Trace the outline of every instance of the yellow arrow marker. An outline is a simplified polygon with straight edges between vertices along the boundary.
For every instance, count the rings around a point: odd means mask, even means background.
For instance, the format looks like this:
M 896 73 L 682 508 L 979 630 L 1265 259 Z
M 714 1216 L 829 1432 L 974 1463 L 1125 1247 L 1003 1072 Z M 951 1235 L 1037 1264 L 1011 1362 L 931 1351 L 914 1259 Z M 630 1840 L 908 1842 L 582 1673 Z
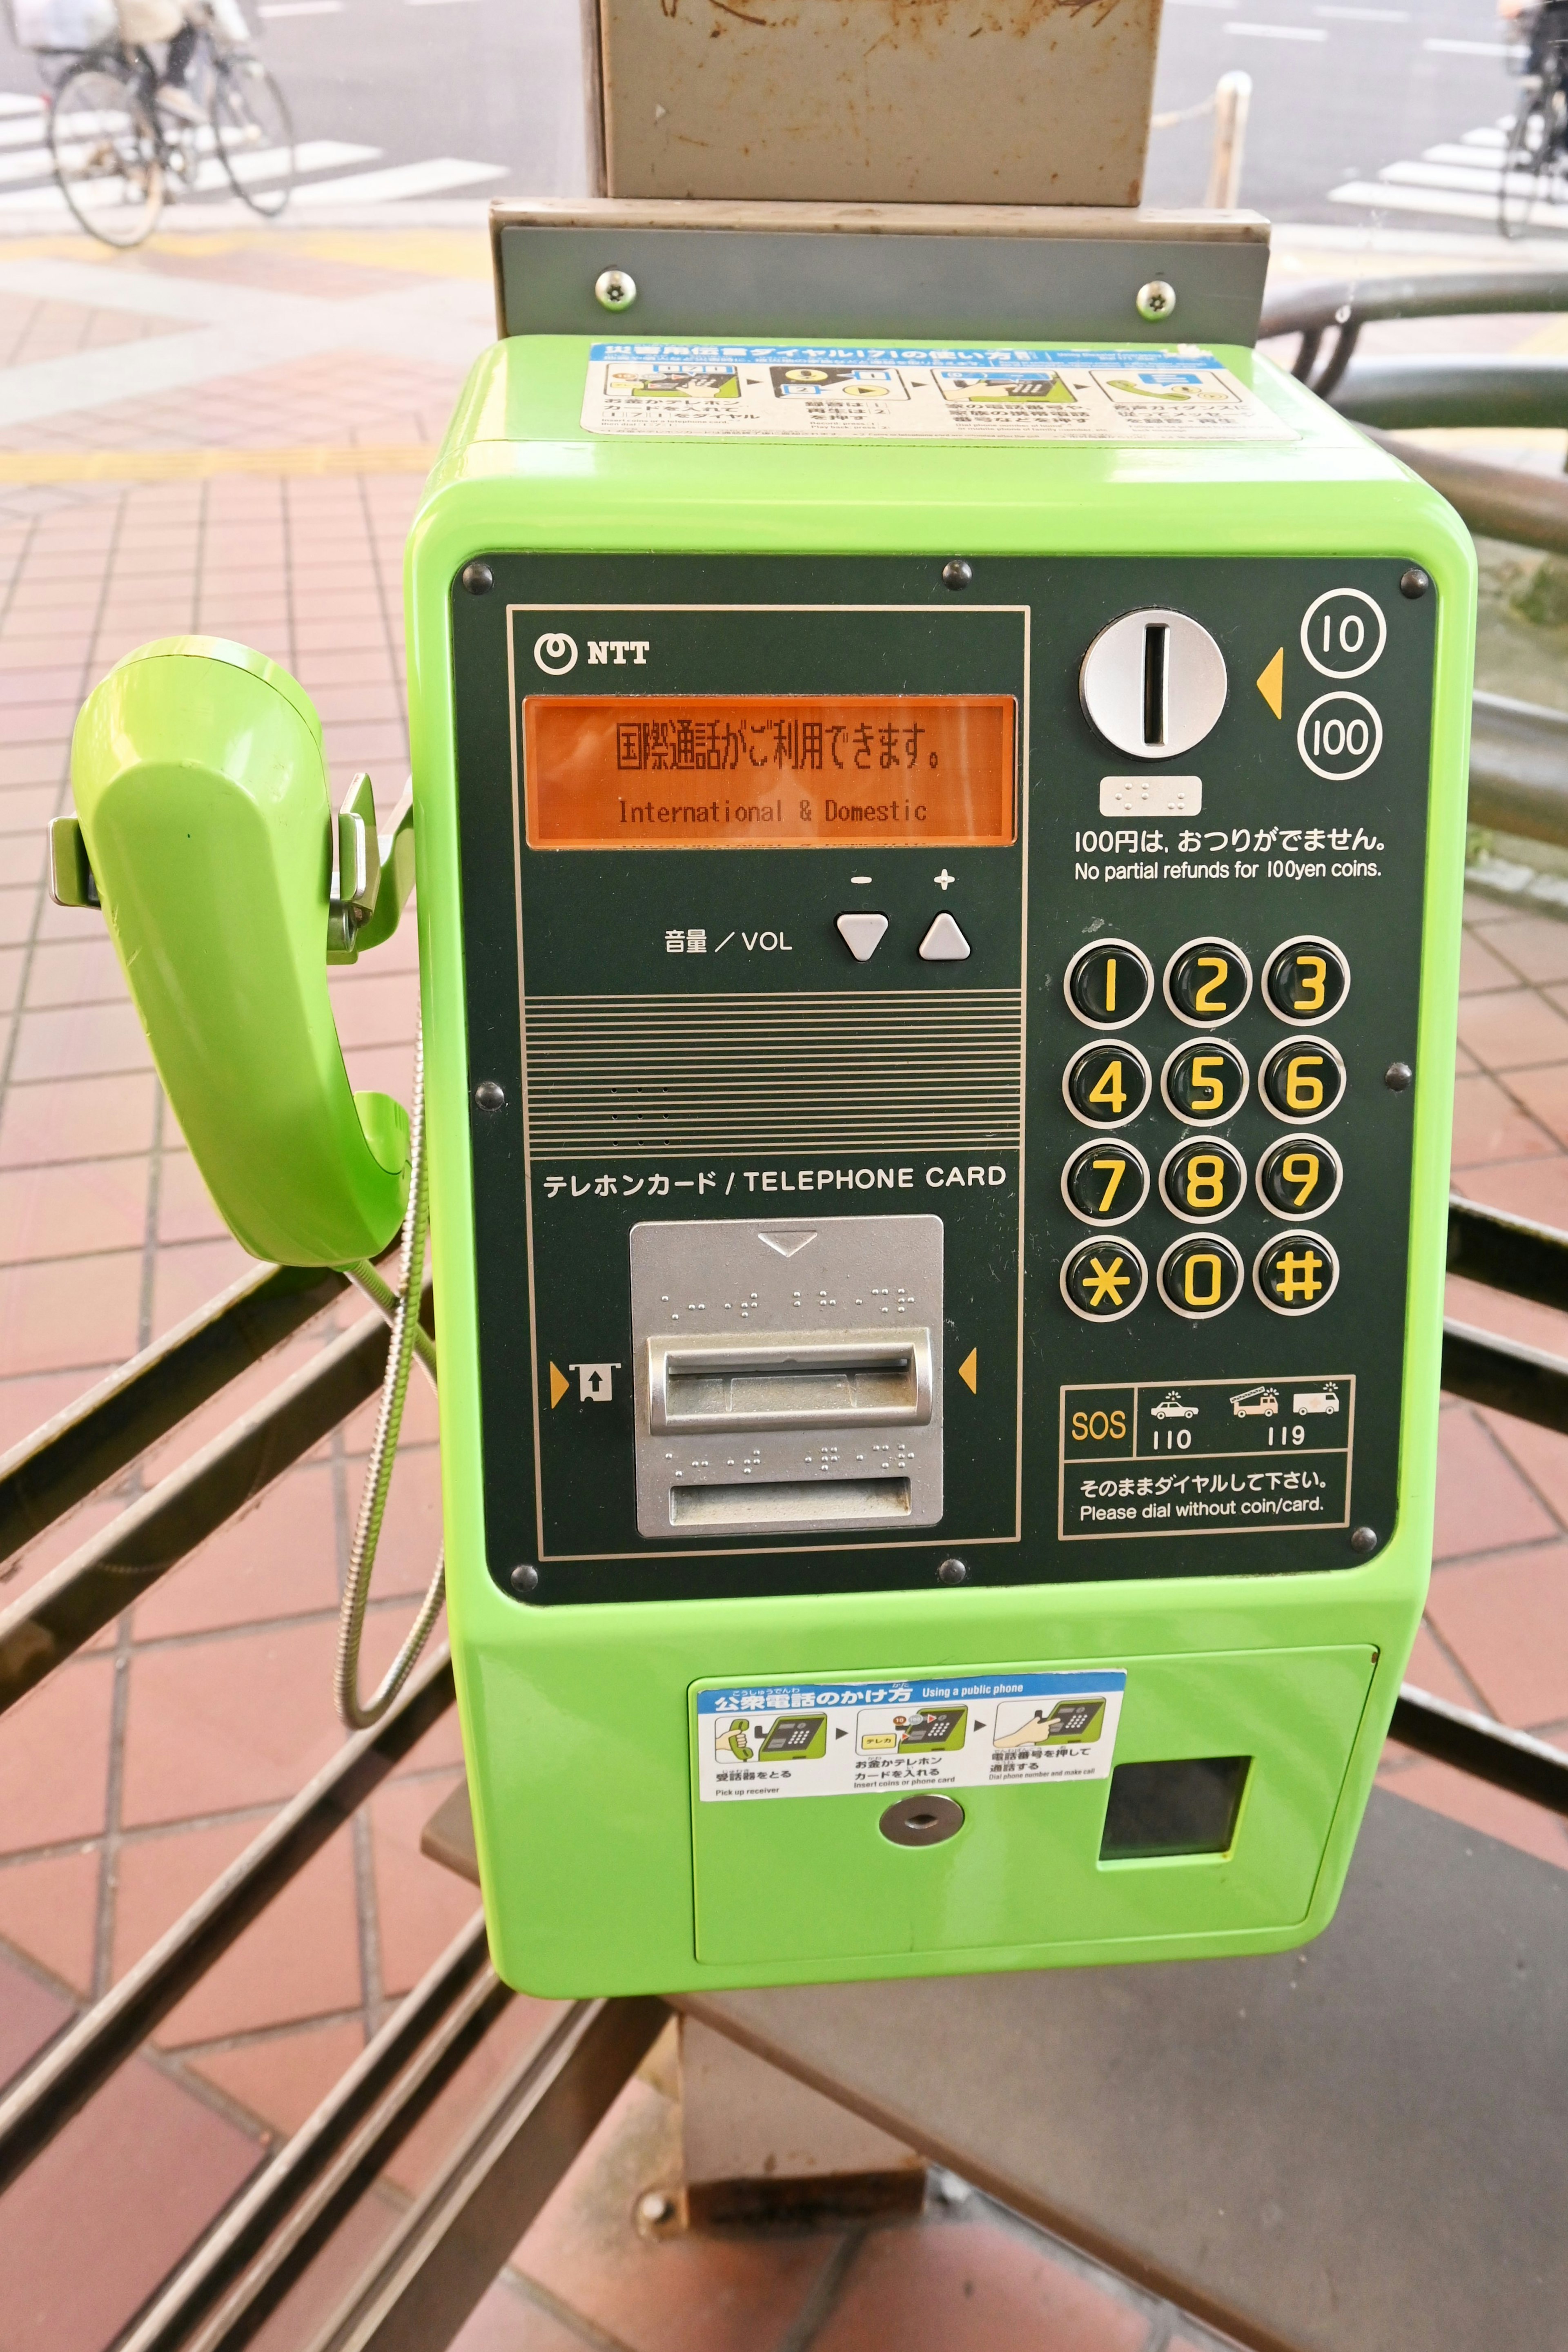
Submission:
M 569 1391 L 570 1382 L 551 1360 L 549 1367 L 550 1378 L 550 1399 L 552 1411 Z
M 958 1376 L 973 1393 L 977 1393 L 977 1349 L 973 1349 L 958 1368 Z
M 1277 720 L 1282 717 L 1282 699 L 1284 649 L 1281 646 L 1270 659 L 1256 681 L 1259 690 Z

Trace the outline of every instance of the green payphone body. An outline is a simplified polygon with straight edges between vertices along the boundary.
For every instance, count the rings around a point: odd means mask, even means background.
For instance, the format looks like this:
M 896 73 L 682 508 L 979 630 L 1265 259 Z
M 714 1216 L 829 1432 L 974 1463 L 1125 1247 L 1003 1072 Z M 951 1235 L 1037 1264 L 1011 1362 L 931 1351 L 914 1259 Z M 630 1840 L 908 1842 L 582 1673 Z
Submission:
M 1129 330 L 952 336 L 925 292 L 926 332 L 509 332 L 475 369 L 409 541 L 407 615 L 449 1606 L 486 1911 L 498 1969 L 533 1992 L 587 1994 L 1266 1951 L 1314 1935 L 1332 1916 L 1423 1601 L 1429 1557 L 1473 593 L 1469 542 L 1444 503 L 1242 341 Z M 85 848 L 179 1115 L 235 1230 L 257 1250 L 343 1264 L 387 1245 L 408 1183 L 397 1107 L 349 1097 L 325 1003 L 323 929 L 353 952 L 350 820 L 331 830 L 297 688 L 237 649 L 184 646 L 122 665 L 83 714 L 75 775 Z

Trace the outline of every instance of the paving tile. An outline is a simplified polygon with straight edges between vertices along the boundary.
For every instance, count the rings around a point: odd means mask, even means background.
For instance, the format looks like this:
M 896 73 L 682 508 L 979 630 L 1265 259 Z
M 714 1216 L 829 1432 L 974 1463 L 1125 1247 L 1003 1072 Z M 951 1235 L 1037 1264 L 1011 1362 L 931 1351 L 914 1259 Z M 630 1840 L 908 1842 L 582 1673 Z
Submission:
M 362 1999 L 352 1844 L 348 1834 L 340 1834 L 320 1850 L 157 2029 L 156 2041 L 166 2049 L 360 2008 Z M 113 1967 L 117 1980 L 248 1844 L 264 1823 L 256 1819 L 128 1840 L 119 1851 Z
M 0 1380 L 0 1455 L 5 1454 L 71 1403 L 90 1385 L 95 1375 L 88 1370 L 62 1372 Z M 8 1601 L 10 1594 L 4 1580 L 0 1579 L 0 1596 Z
M 1487 1712 L 1483 1696 L 1455 1664 L 1425 1621 L 1418 1629 L 1411 1657 L 1405 1670 L 1404 1681 L 1430 1695 L 1480 1712 Z
M 1479 1164 L 1535 1157 L 1563 1157 L 1559 1141 L 1532 1120 L 1498 1080 L 1485 1072 L 1456 1078 L 1453 1137 L 1453 1166 L 1456 1175 Z
M 453 2341 L 449 2352 L 583 2352 L 584 2344 L 592 2343 L 536 2304 L 529 2302 L 521 2285 L 506 2273 L 492 2285 Z
M 0 1955 L 0 2084 L 7 2084 L 71 2018 L 71 2005 L 14 1961 Z
M 1563 1144 L 1568 1147 L 1568 1065 L 1549 1063 L 1541 1066 L 1511 1068 L 1508 1074 L 1508 1089 L 1530 1116 Z M 1484 1000 L 1492 1003 L 1502 1000 Z
M 400 1781 L 384 1788 L 373 1800 L 371 1816 L 383 1988 L 389 1995 L 402 1994 L 414 1985 L 480 1906 L 474 1886 L 419 1853 L 419 1837 L 427 1820 L 462 1776 L 456 1772 L 441 1780 Z
M 0 1938 L 46 1969 L 76 1994 L 86 2000 L 92 1992 L 100 1867 L 99 1848 L 89 1845 L 77 1852 L 0 1867 Z
M 11 1072 L 14 1080 L 71 1078 L 120 1071 L 151 1069 L 152 1054 L 132 1006 L 127 1003 L 62 1008 L 24 1013 L 17 1026 L 17 1045 Z
M 1486 1069 L 1503 1071 L 1552 1063 L 1568 1064 L 1568 1016 L 1531 988 L 1461 999 L 1458 1014 L 1458 1036 Z
M 258 1262 L 230 1237 L 158 1248 L 153 1277 L 151 1338 L 156 1339 L 242 1277 L 255 1273 Z
M 812 2341 L 813 2352 L 877 2352 L 892 2342 L 909 2352 L 993 2352 L 1003 2344 L 1050 2346 L 1050 2352 L 1142 2352 L 1150 2334 L 1148 2314 L 1115 2298 L 1052 2255 L 1040 2242 L 982 2218 L 959 2221 L 925 2221 L 871 2233 L 852 2266 L 838 2302 Z
M 1490 1433 L 1467 1406 L 1447 1406 L 1441 1414 L 1437 1456 L 1437 1493 L 1434 1558 L 1440 1560 L 1542 1540 L 1558 1533 L 1554 1521 L 1502 1452 Z
M 1568 1870 L 1568 1824 L 1559 1816 L 1442 1763 L 1419 1757 L 1409 1763 L 1380 1772 L 1378 1782 L 1391 1792 L 1549 1863 Z
M 1473 1164 L 1461 1170 L 1456 1160 L 1453 1189 L 1465 1198 L 1529 1218 L 1559 1230 L 1568 1229 L 1568 1158 L 1557 1151 L 1551 1159 L 1518 1159 L 1492 1165 Z
M 1555 1354 L 1568 1356 L 1568 1314 L 1451 1275 L 1447 1280 L 1445 1314 L 1449 1318 L 1474 1328 L 1520 1340 Z M 1467 1183 L 1467 1190 L 1475 1191 L 1479 1188 Z
M 26 884 L 36 888 L 42 879 L 45 860 L 43 844 L 39 839 L 28 840 L 9 837 L 0 842 L 0 887 L 8 888 Z
M 0 948 L 25 944 L 32 936 L 38 896 L 37 887 L 28 887 L 0 889 Z
M 1502 989 L 1517 989 L 1520 976 L 1516 969 L 1491 950 L 1498 942 L 1496 933 L 1479 934 L 1467 928 L 1462 936 L 1459 979 L 1461 997 Z
M 227 1229 L 188 1150 L 164 1151 L 159 1178 L 158 1237 L 160 1244 L 179 1244 L 227 1236 Z
M 1489 1408 L 1476 1407 L 1476 1411 L 1499 1444 L 1515 1463 L 1564 1527 L 1568 1527 L 1568 1436 L 1526 1423 Z
M 168 1637 L 336 1610 L 339 1595 L 338 1538 L 333 1471 L 304 1465 L 287 1473 L 242 1517 L 229 1522 L 155 1588 L 137 1608 L 134 1634 L 139 1644 Z M 225 1423 L 237 1417 L 242 1406 L 225 1391 L 223 1401 Z
M 1568 1717 L 1568 1539 L 1523 1551 L 1435 1570 L 1426 1614 L 1501 1720 L 1520 1727 L 1551 1725 Z
M 298 2129 L 360 2055 L 365 2043 L 362 2027 L 359 2021 L 333 2021 L 307 2025 L 224 2048 L 206 2050 L 187 2058 L 186 2064 L 275 2132 L 290 2135 Z
M 1467 898 L 1466 920 L 1485 924 L 1485 944 L 1494 956 L 1500 956 L 1527 982 L 1539 985 L 1568 982 L 1568 923 L 1545 916 L 1521 915 Z M 1472 919 L 1471 904 L 1479 908 Z
M 420 1017 L 417 972 L 361 974 L 352 967 L 350 977 L 331 989 L 331 997 L 340 1038 L 346 1049 L 361 1046 L 413 1044 Z
M 0 1263 L 13 1264 L 139 1248 L 144 1240 L 147 1217 L 148 1165 L 144 1158 L 128 1157 L 8 1171 L 0 1174 Z
M 136 1251 L 0 1267 L 0 1376 L 121 1361 L 135 1352 L 141 1284 L 141 1252 Z
M 109 1658 L 89 1656 L 62 1666 L 0 1719 L 0 1848 L 12 1853 L 94 1837 L 101 1832 L 105 1817 L 114 1666 Z
M 29 1010 L 99 1001 L 122 1001 L 126 994 L 125 982 L 112 944 L 106 937 L 86 940 L 41 942 L 34 950 L 26 997 Z
M 393 1472 L 390 1498 L 377 1548 L 373 1590 L 379 1597 L 422 1594 L 429 1585 L 442 1538 L 439 1461 L 434 1448 L 416 1448 L 404 1453 L 401 1448 Z M 365 1472 L 365 1460 L 360 1456 L 350 1465 L 349 1479 L 349 1511 L 350 1527 L 357 1521 Z

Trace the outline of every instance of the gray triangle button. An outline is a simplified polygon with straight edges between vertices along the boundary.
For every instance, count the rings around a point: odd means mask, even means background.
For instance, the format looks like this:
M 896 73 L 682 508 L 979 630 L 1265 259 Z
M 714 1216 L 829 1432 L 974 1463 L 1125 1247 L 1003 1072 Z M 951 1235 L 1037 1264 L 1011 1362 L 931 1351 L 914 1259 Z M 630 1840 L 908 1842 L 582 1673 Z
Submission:
M 856 961 L 869 961 L 889 929 L 889 919 L 881 912 L 841 913 L 836 919 L 836 928 Z
M 953 916 L 949 912 L 944 911 L 936 916 L 921 942 L 918 951 L 921 960 L 929 961 L 959 961 L 968 960 L 971 952 L 970 945 Z

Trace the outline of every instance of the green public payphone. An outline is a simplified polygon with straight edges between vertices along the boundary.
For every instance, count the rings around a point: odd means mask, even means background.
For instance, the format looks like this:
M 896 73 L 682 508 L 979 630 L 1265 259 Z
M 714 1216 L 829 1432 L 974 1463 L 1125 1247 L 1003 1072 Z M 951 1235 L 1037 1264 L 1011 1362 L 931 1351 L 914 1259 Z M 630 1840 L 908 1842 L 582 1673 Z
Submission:
M 1421 1608 L 1429 1555 L 1473 592 L 1469 542 L 1443 502 L 1252 350 L 1263 247 L 1232 222 L 1160 244 L 1136 218 L 1085 235 L 945 217 L 812 233 L 728 205 L 710 222 L 515 214 L 497 223 L 504 336 L 474 370 L 408 544 L 410 689 L 449 1608 L 487 1918 L 501 1973 L 537 1993 L 598 1993 L 1272 1951 L 1331 1917 Z M 392 1241 L 409 1187 L 402 1108 L 349 1092 L 326 999 L 325 962 L 385 933 L 409 878 L 406 830 L 381 845 L 364 793 L 333 823 L 306 698 L 260 656 L 188 640 L 121 664 L 84 710 L 73 769 L 84 851 L 180 1120 L 234 1230 L 261 1254 L 347 1265 Z

